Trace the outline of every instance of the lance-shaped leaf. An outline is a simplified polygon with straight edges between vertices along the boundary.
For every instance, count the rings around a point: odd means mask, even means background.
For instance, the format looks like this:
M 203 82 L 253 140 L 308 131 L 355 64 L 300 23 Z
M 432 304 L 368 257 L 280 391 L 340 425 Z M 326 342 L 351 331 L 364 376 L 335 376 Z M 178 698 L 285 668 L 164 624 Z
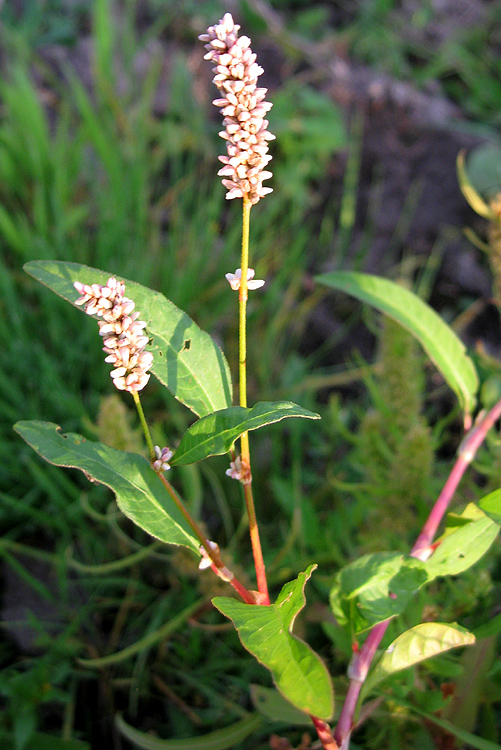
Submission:
M 480 500 L 478 504 L 480 509 L 496 523 L 501 526 L 501 490 L 496 490 Z
M 454 332 L 434 310 L 417 296 L 400 285 L 386 279 L 371 275 L 354 272 L 343 272 L 339 271 L 316 277 L 318 282 L 343 291 L 354 296 L 360 300 L 370 304 L 402 325 L 417 339 L 449 385 L 456 394 L 465 413 L 470 414 L 474 407 L 479 383 L 475 366 L 466 352 L 466 348 Z
M 424 563 L 428 577 L 430 581 L 440 576 L 457 575 L 471 567 L 486 553 L 496 538 L 499 531 L 497 523 L 487 516 L 474 504 L 469 504 L 460 516 L 452 515 L 444 534 L 439 540 L 439 544 L 429 559 Z M 453 526 L 449 525 L 452 521 Z
M 350 625 L 357 633 L 391 617 L 401 614 L 414 594 L 427 580 L 427 574 L 423 562 L 398 553 L 387 552 L 366 555 L 341 569 L 336 576 L 334 585 L 330 592 L 330 603 L 334 614 L 340 625 Z
M 185 739 L 168 739 L 164 740 L 147 733 L 135 729 L 124 720 L 120 713 L 115 718 L 115 723 L 121 735 L 127 738 L 134 746 L 143 750 L 228 750 L 238 745 L 261 726 L 263 722 L 262 717 L 256 714 L 250 714 L 237 722 L 223 729 L 216 730 L 197 737 Z
M 232 387 L 228 365 L 222 352 L 209 335 L 200 329 L 192 319 L 161 294 L 120 276 L 126 287 L 126 296 L 133 300 L 142 320 L 147 323 L 146 333 L 152 338 L 148 349 L 154 356 L 151 372 L 162 382 L 177 399 L 188 407 L 199 417 L 232 405 Z M 75 263 L 51 261 L 32 261 L 23 266 L 28 273 L 62 297 L 73 304 L 80 296 L 73 286 L 73 282 L 106 284 L 110 273 Z
M 399 635 L 386 650 L 375 668 L 369 675 L 364 685 L 364 695 L 377 684 L 392 674 L 412 666 L 420 662 L 454 648 L 474 644 L 476 636 L 455 623 L 449 624 L 433 622 L 435 623 L 421 623 Z
M 188 525 L 145 458 L 133 453 L 127 453 L 112 448 L 100 443 L 87 440 L 80 435 L 72 433 L 63 434 L 56 424 L 37 421 L 23 421 L 16 424 L 15 429 L 26 442 L 41 456 L 49 462 L 58 466 L 77 468 L 83 471 L 89 478 L 107 486 L 115 492 L 118 505 L 122 512 L 148 533 L 166 543 L 186 546 L 198 552 L 199 544 Z
M 333 711 L 333 687 L 328 671 L 320 658 L 310 647 L 291 632 L 295 618 L 305 604 L 304 587 L 316 566 L 312 565 L 294 581 L 287 584 L 283 587 L 276 603 L 267 606 L 246 604 L 231 598 L 217 597 L 213 599 L 213 604 L 225 615 L 233 621 L 243 645 L 261 663 L 271 671 L 276 687 L 292 704 L 301 710 L 326 720 L 331 718 Z
M 193 463 L 209 456 L 218 455 L 228 452 L 235 441 L 241 434 L 281 420 L 290 417 L 300 417 L 312 419 L 320 419 L 319 415 L 309 411 L 291 402 L 260 402 L 251 408 L 246 408 L 237 406 L 218 411 L 202 418 L 189 427 L 183 436 L 174 457 L 169 461 L 173 465 L 181 465 Z

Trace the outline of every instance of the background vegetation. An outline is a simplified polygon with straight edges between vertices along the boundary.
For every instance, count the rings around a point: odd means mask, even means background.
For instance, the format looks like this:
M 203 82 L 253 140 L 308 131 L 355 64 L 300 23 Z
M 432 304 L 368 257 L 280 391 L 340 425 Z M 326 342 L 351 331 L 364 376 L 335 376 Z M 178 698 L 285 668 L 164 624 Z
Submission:
M 334 297 L 312 283 L 314 273 L 337 268 L 377 271 L 406 282 L 435 304 L 477 350 L 487 404 L 499 387 L 499 321 L 496 307 L 488 304 L 490 282 L 482 254 L 461 234 L 462 223 L 471 223 L 482 237 L 486 230 L 458 193 L 450 193 L 458 147 L 499 142 L 501 102 L 500 11 L 498 4 L 371 1 L 323 3 L 289 0 L 231 3 L 161 0 L 28 1 L 3 3 L 0 10 L 0 344 L 2 353 L 0 415 L 0 541 L 3 637 L 0 646 L 0 735 L 6 748 L 132 747 L 113 724 L 117 710 L 142 731 L 173 739 L 202 735 L 250 713 L 248 683 L 269 684 L 267 673 L 244 655 L 237 639 L 208 603 L 221 586 L 208 572 L 199 577 L 193 558 L 148 539 L 120 515 L 108 490 L 42 462 L 14 435 L 11 424 L 20 419 L 45 419 L 117 447 L 144 451 L 131 403 L 113 394 L 94 325 L 39 286 L 21 270 L 27 260 L 49 258 L 87 263 L 158 289 L 220 341 L 234 367 L 237 342 L 234 300 L 223 275 L 237 266 L 240 218 L 215 175 L 220 145 L 210 77 L 197 36 L 229 9 L 242 23 L 260 57 L 272 102 L 274 193 L 252 212 L 252 263 L 267 290 L 250 300 L 249 353 L 251 400 L 291 399 L 322 414 L 322 423 L 274 425 L 253 440 L 256 492 L 267 565 L 275 589 L 315 560 L 321 568 L 312 580 L 308 611 L 299 625 L 336 675 L 344 675 L 352 646 L 337 624 L 317 625 L 334 572 L 359 553 L 383 549 L 407 550 L 447 474 L 461 428 L 451 399 L 407 334 L 340 295 Z M 501 742 L 499 648 L 501 571 L 498 552 L 460 579 L 441 583 L 406 612 L 407 626 L 424 619 L 456 620 L 472 630 L 492 619 L 481 649 L 433 661 L 392 686 L 368 725 L 354 738 L 361 748 L 442 748 L 444 739 L 410 709 L 436 711 L 490 742 Z M 213 458 L 201 466 L 177 468 L 175 478 L 191 508 L 245 576 L 252 569 L 238 485 L 225 479 L 226 461 Z M 457 147 L 440 165 L 433 189 L 410 171 L 394 182 L 399 163 L 378 126 L 384 113 L 387 133 L 398 133 L 406 150 L 429 144 L 439 131 Z M 170 444 L 188 423 L 188 413 L 151 383 L 144 395 L 157 443 Z M 463 503 L 499 486 L 501 467 L 496 437 L 460 489 Z M 271 730 L 285 735 L 297 746 L 303 730 L 269 724 L 238 747 L 268 748 Z M 442 186 L 430 218 L 423 195 Z M 456 685 L 454 710 L 443 701 L 452 682 Z M 463 276 L 449 271 L 459 260 L 470 265 Z M 395 186 L 400 200 L 391 203 L 390 187 Z

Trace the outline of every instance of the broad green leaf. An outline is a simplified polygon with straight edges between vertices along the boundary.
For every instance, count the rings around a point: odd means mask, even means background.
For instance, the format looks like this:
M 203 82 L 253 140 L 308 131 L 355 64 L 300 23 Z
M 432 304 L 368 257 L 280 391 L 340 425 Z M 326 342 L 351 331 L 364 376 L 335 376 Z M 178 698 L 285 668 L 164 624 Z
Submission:
M 147 324 L 147 333 L 151 339 L 148 349 L 155 357 L 150 371 L 164 384 L 175 397 L 189 408 L 199 417 L 230 406 L 232 399 L 232 389 L 229 369 L 224 355 L 208 334 L 203 331 L 181 310 L 159 293 L 119 276 L 125 283 L 127 296 L 134 300 L 136 309 Z M 25 271 L 72 304 L 80 297 L 72 285 L 74 281 L 90 284 L 94 283 L 105 284 L 111 275 L 107 272 L 70 262 L 44 261 L 31 261 L 24 266 Z
M 428 577 L 430 581 L 440 576 L 456 575 L 466 570 L 475 564 L 487 551 L 494 541 L 499 531 L 499 527 L 491 518 L 484 516 L 467 524 L 447 529 L 438 546 L 428 560 L 424 563 Z
M 176 452 L 170 463 L 179 465 L 190 464 L 210 456 L 223 454 L 229 451 L 236 439 L 244 432 L 257 429 L 265 425 L 277 422 L 288 417 L 300 417 L 312 419 L 320 419 L 318 415 L 290 402 L 260 402 L 251 408 L 246 408 L 238 406 L 227 408 L 204 417 L 190 426 L 183 436 Z
M 481 510 L 498 525 L 501 525 L 501 490 L 496 490 L 480 500 L 478 504 Z
M 477 372 L 472 361 L 466 353 L 466 348 L 454 332 L 434 310 L 417 296 L 400 285 L 386 279 L 371 275 L 354 272 L 343 272 L 339 271 L 316 277 L 316 281 L 354 296 L 360 300 L 370 304 L 391 317 L 406 328 L 417 339 L 449 385 L 456 394 L 466 414 L 470 414 L 474 408 L 479 384 Z
M 394 673 L 412 666 L 420 662 L 454 648 L 473 644 L 476 636 L 456 624 L 448 624 L 433 622 L 419 624 L 398 636 L 386 650 L 375 668 L 369 675 L 364 686 L 364 694 L 371 690 L 374 686 Z
M 340 625 L 345 626 L 349 624 L 356 632 L 360 632 L 382 621 L 400 614 L 405 608 L 413 595 L 428 579 L 423 562 L 398 553 L 387 552 L 366 555 L 341 569 L 336 576 L 334 585 L 330 592 L 330 602 L 332 610 Z
M 312 724 L 311 717 L 306 713 L 296 708 L 288 701 L 275 688 L 269 688 L 255 684 L 250 684 L 250 690 L 251 698 L 254 705 L 258 710 L 262 714 L 272 721 L 278 721 L 290 725 L 294 725 L 303 726 Z
M 107 486 L 115 492 L 118 505 L 122 512 L 148 533 L 166 543 L 186 546 L 199 552 L 199 544 L 188 525 L 145 458 L 133 453 L 128 453 L 111 448 L 101 443 L 90 441 L 75 433 L 63 434 L 56 424 L 37 421 L 23 421 L 16 424 L 14 428 L 27 443 L 41 456 L 49 462 L 58 466 L 77 468 L 83 471 L 89 478 Z
M 268 606 L 262 605 L 250 605 L 227 597 L 215 597 L 212 602 L 221 612 L 232 620 L 243 645 L 261 663 L 271 671 L 276 687 L 296 708 L 326 720 L 333 715 L 333 687 L 328 671 L 319 656 L 305 643 L 291 633 L 294 621 L 298 613 L 305 605 L 304 587 L 312 572 L 316 566 L 312 565 L 294 581 L 284 585 L 276 602 Z
M 115 723 L 121 735 L 128 739 L 133 745 L 142 750 L 228 750 L 244 740 L 261 726 L 263 719 L 257 714 L 252 714 L 229 726 L 198 737 L 186 739 L 172 739 L 162 740 L 150 734 L 139 731 L 128 724 L 118 712 L 115 717 Z

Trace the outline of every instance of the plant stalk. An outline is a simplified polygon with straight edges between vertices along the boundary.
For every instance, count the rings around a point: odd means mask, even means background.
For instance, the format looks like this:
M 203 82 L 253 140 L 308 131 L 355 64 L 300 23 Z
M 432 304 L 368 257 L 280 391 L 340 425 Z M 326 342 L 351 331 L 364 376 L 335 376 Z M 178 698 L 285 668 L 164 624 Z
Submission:
M 263 604 L 270 604 L 265 568 L 258 527 L 252 490 L 252 480 L 250 460 L 250 453 L 248 433 L 244 432 L 240 438 L 242 473 L 242 482 L 249 524 L 249 529 L 258 588 Z M 246 313 L 248 296 L 247 275 L 249 264 L 249 234 L 250 212 L 252 205 L 248 199 L 244 197 L 243 202 L 243 211 L 241 257 L 241 276 L 239 292 L 239 405 L 247 408 L 246 348 Z
M 409 555 L 425 561 L 433 552 L 433 539 L 465 471 L 474 458 L 477 451 L 484 441 L 489 430 L 501 416 L 501 400 L 486 414 L 481 412 L 475 424 L 464 438 L 458 450 L 458 457 L 447 480 Z M 353 725 L 353 720 L 360 691 L 368 673 L 371 662 L 392 618 L 374 625 L 360 650 L 354 657 L 348 671 L 350 682 L 348 690 L 334 734 L 334 738 L 341 750 L 347 750 Z

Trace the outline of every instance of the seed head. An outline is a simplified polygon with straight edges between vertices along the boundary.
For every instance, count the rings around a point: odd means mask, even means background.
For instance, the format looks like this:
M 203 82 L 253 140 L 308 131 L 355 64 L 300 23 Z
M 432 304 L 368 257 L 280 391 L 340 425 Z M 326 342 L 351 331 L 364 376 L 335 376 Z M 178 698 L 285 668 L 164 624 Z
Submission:
M 88 285 L 77 281 L 74 286 L 81 296 L 76 301 L 76 305 L 85 305 L 85 313 L 103 319 L 98 322 L 104 345 L 103 349 L 108 356 L 104 360 L 115 366 L 110 374 L 118 390 L 139 391 L 147 384 L 150 376 L 148 371 L 153 361 L 153 354 L 144 350 L 150 338 L 143 333 L 147 323 L 138 320 L 140 312 L 133 312 L 135 305 L 132 300 L 124 296 L 125 284 L 111 276 L 105 286 L 97 284 Z
M 212 103 L 221 108 L 225 130 L 218 134 L 227 141 L 227 156 L 218 156 L 223 165 L 217 174 L 224 177 L 222 183 L 228 190 L 226 199 L 245 198 L 254 204 L 273 189 L 262 186 L 263 180 L 271 178 L 272 173 L 264 169 L 271 159 L 268 153 L 268 142 L 276 137 L 267 130 L 269 122 L 264 117 L 273 105 L 265 100 L 267 89 L 257 87 L 257 79 L 264 71 L 256 62 L 256 56 L 250 48 L 250 39 L 245 36 L 238 37 L 239 26 L 234 23 L 231 14 L 226 13 L 217 25 L 209 27 L 206 34 L 199 36 L 208 51 L 204 58 L 215 63 L 213 81 L 223 96 Z

